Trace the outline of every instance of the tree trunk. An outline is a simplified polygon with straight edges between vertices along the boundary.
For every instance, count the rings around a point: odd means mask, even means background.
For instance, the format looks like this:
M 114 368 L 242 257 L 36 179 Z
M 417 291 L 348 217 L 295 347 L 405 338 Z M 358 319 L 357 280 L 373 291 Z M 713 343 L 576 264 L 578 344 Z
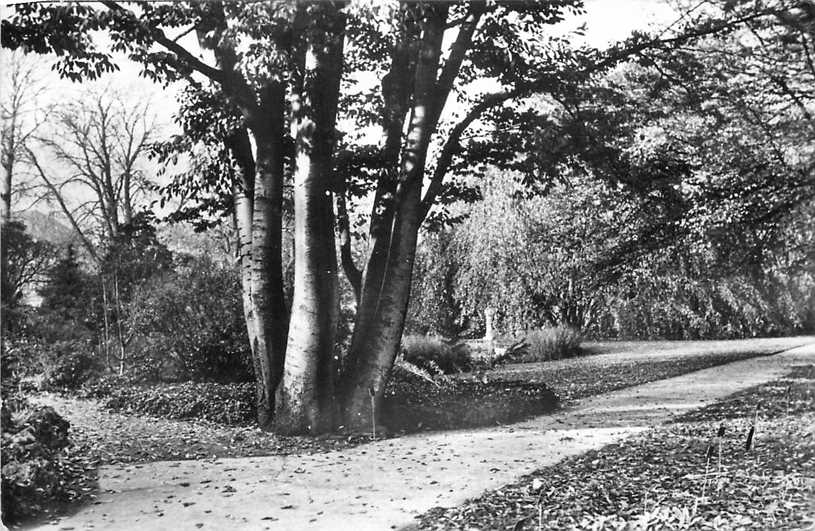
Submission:
M 120 356 L 119 365 L 119 375 L 122 376 L 124 374 L 126 353 L 125 346 L 125 342 L 123 337 L 122 324 L 122 317 L 118 276 L 118 265 L 114 272 L 114 299 L 116 315 L 117 335 Z
M 282 376 L 289 322 L 288 313 L 283 290 L 282 247 L 283 159 L 283 130 L 285 102 L 285 90 L 278 82 L 272 82 L 263 90 L 260 120 L 250 125 L 254 134 L 257 148 L 256 161 L 257 171 L 254 190 L 252 227 L 252 276 L 250 292 L 251 320 L 254 330 L 250 335 L 255 371 L 258 423 L 264 429 L 271 429 L 274 411 L 274 394 Z
M 0 227 L 5 227 L 7 223 L 11 220 L 11 199 L 12 179 L 14 159 L 13 145 L 6 156 L 7 160 L 3 160 L 4 175 L 0 184 Z M 11 301 L 14 299 L 4 292 L 10 288 L 8 274 L 8 248 L 6 236 L 0 238 L 0 290 L 3 290 L 3 300 Z M 4 308 L 3 316 L 0 316 L 0 335 L 5 336 L 6 329 L 8 326 L 8 319 L 4 318 L 6 313 Z M 13 114 L 12 121 L 16 118 Z
M 100 278 L 102 291 L 102 302 L 104 333 L 104 345 L 106 364 L 109 370 L 113 371 L 110 355 L 110 326 L 108 312 L 108 308 L 109 304 L 107 294 L 107 289 L 104 274 L 100 274 Z
M 256 334 L 253 312 L 252 291 L 253 283 L 252 240 L 253 203 L 255 176 L 255 163 L 247 130 L 243 126 L 229 138 L 227 144 L 230 152 L 237 162 L 240 172 L 240 179 L 233 184 L 234 221 L 236 235 L 236 249 L 242 299 L 242 305 L 248 338 L 252 341 Z
M 429 143 L 437 121 L 438 94 L 434 93 L 447 7 L 438 5 L 423 23 L 414 76 L 413 101 L 406 143 L 402 153 L 398 184 L 394 198 L 395 209 L 392 223 L 386 229 L 387 253 L 381 253 L 376 247 L 367 267 L 361 297 L 363 307 L 359 308 L 345 376 L 344 417 L 346 427 L 357 432 L 370 429 L 370 419 L 380 411 L 384 388 L 397 353 L 403 330 L 409 295 L 418 231 L 422 220 L 421 195 L 424 171 Z M 372 394 L 374 411 L 371 402 Z
M 337 264 L 331 196 L 332 158 L 339 86 L 342 64 L 343 20 L 332 5 L 326 4 L 321 14 L 322 29 L 307 46 L 302 93 L 294 96 L 292 104 L 293 119 L 292 134 L 295 138 L 294 205 L 295 232 L 294 289 L 292 312 L 283 379 L 277 395 L 275 428 L 278 433 L 313 433 L 330 429 L 333 425 L 335 364 L 334 347 L 338 313 Z
M 410 198 L 403 201 L 397 213 L 391 248 L 384 267 L 385 273 L 377 298 L 375 311 L 365 314 L 369 318 L 363 322 L 357 321 L 349 353 L 349 372 L 345 377 L 344 423 L 347 428 L 354 431 L 366 431 L 370 428 L 371 410 L 370 396 L 373 392 L 376 415 L 380 411 L 385 385 L 397 354 L 402 335 L 410 290 L 418 230 L 421 222 L 420 209 L 420 188 L 414 185 L 409 192 Z M 363 285 L 363 293 L 372 287 Z

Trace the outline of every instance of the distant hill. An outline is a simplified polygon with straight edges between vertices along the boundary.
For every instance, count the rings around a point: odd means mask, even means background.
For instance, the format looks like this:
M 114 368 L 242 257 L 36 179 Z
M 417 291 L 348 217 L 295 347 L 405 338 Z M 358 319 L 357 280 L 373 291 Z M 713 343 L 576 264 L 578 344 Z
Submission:
M 71 243 L 78 243 L 78 236 L 75 232 L 63 219 L 60 215 L 54 213 L 50 214 L 32 210 L 21 213 L 16 217 L 26 225 L 27 231 L 33 239 L 47 241 L 58 246 L 65 246 Z

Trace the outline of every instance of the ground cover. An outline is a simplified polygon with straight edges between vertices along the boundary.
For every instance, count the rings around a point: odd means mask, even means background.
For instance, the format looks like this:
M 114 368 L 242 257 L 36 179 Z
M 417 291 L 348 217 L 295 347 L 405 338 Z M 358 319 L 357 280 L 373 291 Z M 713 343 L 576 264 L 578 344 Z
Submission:
M 623 388 L 668 378 L 711 367 L 770 354 L 777 351 L 758 348 L 754 350 L 725 350 L 709 353 L 698 353 L 685 355 L 661 354 L 632 357 L 615 354 L 591 356 L 551 362 L 524 364 L 514 364 L 478 373 L 462 375 L 465 379 L 485 379 L 504 382 L 523 381 L 532 384 L 544 384 L 553 390 L 562 405 L 568 405 L 576 400 Z
M 475 373 L 464 374 L 448 383 L 440 381 L 436 384 L 418 379 L 395 381 L 386 402 L 386 418 L 394 420 L 390 428 L 395 432 L 495 424 L 515 421 L 552 410 L 551 388 L 562 403 L 626 387 L 670 377 L 757 355 L 743 352 L 653 360 L 646 358 L 618 363 L 605 359 L 600 366 L 589 357 L 521 366 L 513 366 Z M 241 457 L 326 451 L 338 449 L 370 440 L 370 436 L 279 437 L 250 426 L 232 426 L 195 419 L 177 420 L 148 415 L 125 413 L 104 407 L 99 400 L 77 398 L 51 393 L 32 396 L 32 402 L 53 407 L 71 423 L 71 437 L 75 445 L 85 448 L 90 459 L 101 464 L 120 462 L 147 462 L 172 459 L 198 459 L 214 457 Z M 126 408 L 126 402 L 116 400 L 116 404 Z M 473 411 L 467 415 L 460 414 L 469 408 Z
M 455 508 L 432 510 L 420 517 L 421 529 L 716 529 L 806 528 L 815 520 L 815 365 L 798 367 L 785 378 L 739 392 L 722 401 L 675 418 L 673 422 L 615 444 L 568 459 L 556 465 L 544 468 Z
M 386 418 L 397 419 L 391 426 L 392 434 L 397 430 L 411 431 L 459 426 L 473 426 L 517 420 L 552 410 L 554 397 L 547 388 L 553 387 L 568 400 L 663 378 L 765 353 L 761 351 L 757 353 L 730 353 L 705 356 L 682 356 L 663 359 L 658 356 L 646 357 L 616 363 L 607 357 L 599 356 L 542 364 L 509 367 L 433 382 L 396 378 L 386 404 L 392 408 L 384 413 Z M 42 393 L 31 398 L 34 405 L 51 405 L 70 421 L 72 445 L 68 451 L 73 467 L 86 472 L 73 478 L 77 485 L 69 485 L 78 495 L 73 502 L 92 494 L 93 470 L 100 464 L 131 463 L 135 466 L 153 461 L 315 453 L 352 447 L 371 440 L 368 435 L 330 435 L 322 437 L 280 437 L 249 426 L 231 426 L 199 419 L 178 420 L 112 411 L 97 400 L 50 393 Z M 377 438 L 384 435 L 378 429 Z

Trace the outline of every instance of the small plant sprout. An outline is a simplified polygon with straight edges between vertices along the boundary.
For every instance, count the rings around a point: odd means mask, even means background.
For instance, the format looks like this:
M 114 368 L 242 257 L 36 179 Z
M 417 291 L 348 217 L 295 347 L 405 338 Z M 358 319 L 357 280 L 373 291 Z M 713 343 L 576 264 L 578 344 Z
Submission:
M 702 489 L 700 499 L 704 501 L 706 493 L 706 488 L 708 480 L 710 460 L 710 452 L 708 452 L 706 456 L 705 470 Z
M 717 494 L 721 492 L 722 484 L 722 441 L 720 437 L 718 443 L 718 456 L 717 479 Z
M 543 497 L 544 493 L 543 488 L 543 482 L 539 478 L 535 478 L 532 482 L 531 487 L 531 493 L 537 493 L 538 526 L 539 531 L 542 529 L 543 519 Z
M 371 404 L 371 411 L 372 433 L 372 438 L 376 439 L 375 403 L 375 390 L 373 386 L 369 386 L 368 390 L 370 398 Z
M 753 441 L 757 427 L 758 417 L 758 405 L 755 409 L 754 419 L 747 436 L 747 438 L 745 446 L 745 450 L 749 452 L 753 444 Z

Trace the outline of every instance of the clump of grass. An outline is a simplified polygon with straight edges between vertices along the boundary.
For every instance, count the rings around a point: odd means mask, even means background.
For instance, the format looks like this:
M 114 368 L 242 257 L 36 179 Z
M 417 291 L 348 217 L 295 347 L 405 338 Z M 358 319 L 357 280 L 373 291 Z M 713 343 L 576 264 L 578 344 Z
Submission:
M 522 341 L 507 351 L 501 362 L 537 362 L 557 360 L 575 357 L 583 354 L 581 347 L 582 338 L 579 332 L 571 328 L 560 326 L 556 327 L 547 327 L 529 332 Z
M 467 371 L 472 368 L 472 356 L 466 344 L 449 341 L 443 338 L 430 336 L 410 335 L 402 338 L 401 359 L 431 374 L 450 374 Z

